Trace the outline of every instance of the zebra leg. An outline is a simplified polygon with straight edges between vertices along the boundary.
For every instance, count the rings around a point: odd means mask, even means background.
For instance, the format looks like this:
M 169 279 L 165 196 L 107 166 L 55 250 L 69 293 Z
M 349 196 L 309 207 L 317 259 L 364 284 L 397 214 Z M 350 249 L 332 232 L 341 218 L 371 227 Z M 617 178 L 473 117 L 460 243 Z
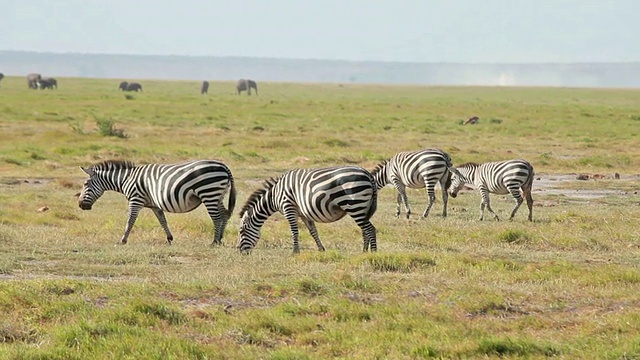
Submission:
M 299 242 L 299 231 L 298 224 L 297 220 L 298 216 L 297 212 L 293 206 L 289 205 L 283 205 L 283 213 L 285 217 L 289 223 L 292 236 L 293 246 L 293 253 L 297 255 L 300 251 Z
M 131 204 L 130 203 L 129 208 L 128 221 L 125 230 L 124 234 L 121 239 L 121 244 L 126 244 L 130 233 L 141 209 L 142 209 L 142 206 Z
M 323 245 L 320 240 L 315 224 L 313 221 L 308 219 L 304 217 L 300 217 L 308 229 L 311 235 L 314 239 L 318 248 L 319 251 L 325 251 L 325 249 Z
M 531 190 L 530 188 L 528 189 L 523 190 L 525 198 L 526 198 L 527 206 L 529 211 L 528 220 L 531 221 L 532 221 L 532 212 L 533 200 L 531 194 Z
M 426 189 L 429 200 L 429 202 L 422 216 L 423 216 L 423 218 L 429 217 L 428 216 L 433 205 L 435 201 L 435 184 L 431 184 L 427 183 L 426 178 L 425 179 Z
M 213 242 L 210 244 L 213 246 L 222 245 L 222 240 L 227 223 L 228 219 L 227 211 L 221 201 L 214 202 L 204 201 L 203 202 L 212 221 L 214 226 L 214 235 Z
M 509 220 L 512 220 L 523 202 L 523 199 L 518 188 L 514 189 L 510 189 L 510 191 L 512 195 L 515 199 L 516 200 L 516 204 L 511 213 Z
M 404 204 L 406 213 L 406 219 L 410 218 L 411 211 L 409 205 L 408 198 L 406 192 L 405 186 L 399 180 L 395 179 L 393 181 L 394 186 L 398 192 L 397 200 L 397 204 L 396 217 L 399 217 L 400 213 L 401 200 Z
M 211 245 L 221 245 L 225 230 L 230 216 L 228 210 L 224 206 L 220 200 L 218 208 L 217 216 L 214 220 L 214 226 L 215 230 L 214 241 Z
M 446 175 L 440 179 L 440 183 L 442 191 L 443 209 L 442 217 L 447 217 L 447 212 L 448 196 L 449 198 L 448 192 L 446 188 Z
M 488 190 L 483 186 L 480 186 L 479 189 L 481 193 L 482 200 L 481 207 L 481 214 L 480 221 L 482 221 L 484 217 L 485 206 L 494 216 L 495 220 L 499 220 L 499 218 L 497 214 L 493 211 L 490 205 L 490 201 L 489 194 Z
M 160 209 L 156 208 L 152 208 L 152 210 L 160 223 L 167 237 L 167 241 L 168 245 L 171 245 L 173 240 L 173 236 L 170 231 L 168 225 L 164 212 Z
M 377 250 L 376 229 L 370 221 L 367 221 L 357 225 L 362 229 L 363 241 L 363 252 L 367 252 L 370 245 L 371 252 L 376 252 Z

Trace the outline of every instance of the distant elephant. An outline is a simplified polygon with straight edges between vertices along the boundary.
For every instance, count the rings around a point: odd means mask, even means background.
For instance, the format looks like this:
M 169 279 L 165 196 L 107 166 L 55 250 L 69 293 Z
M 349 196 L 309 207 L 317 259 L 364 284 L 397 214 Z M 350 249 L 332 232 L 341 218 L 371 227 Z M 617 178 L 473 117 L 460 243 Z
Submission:
M 203 81 L 201 87 L 201 94 L 203 94 L 208 93 L 209 83 L 208 81 Z
M 28 85 L 29 89 L 36 89 L 38 88 L 38 84 L 41 79 L 42 78 L 40 74 L 36 73 L 31 73 L 27 75 L 27 77 Z
M 0 81 L 4 78 L 4 74 L 2 73 L 0 73 Z
M 251 95 L 251 91 L 252 87 L 255 91 L 257 96 L 258 95 L 258 91 L 256 82 L 252 80 L 248 79 L 241 79 L 237 81 L 236 88 L 239 96 L 241 92 L 246 90 L 248 95 Z
M 119 87 L 120 90 L 125 91 L 138 91 L 142 92 L 142 85 L 138 83 L 134 82 L 130 83 L 126 82 L 122 82 Z
M 37 84 L 38 84 L 39 88 L 43 90 L 48 88 L 53 90 L 54 88 L 57 89 L 57 80 L 54 78 L 41 78 Z

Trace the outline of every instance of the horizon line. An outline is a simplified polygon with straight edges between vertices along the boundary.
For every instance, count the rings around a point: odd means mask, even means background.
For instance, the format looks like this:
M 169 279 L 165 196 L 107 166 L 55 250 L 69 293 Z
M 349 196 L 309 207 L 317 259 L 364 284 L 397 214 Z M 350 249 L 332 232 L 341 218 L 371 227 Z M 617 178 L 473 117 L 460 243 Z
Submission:
M 235 55 L 200 55 L 166 54 L 106 53 L 76 52 L 39 51 L 31 50 L 10 50 L 0 49 L 0 53 L 23 53 L 46 54 L 69 55 L 92 56 L 120 56 L 143 57 L 160 57 L 193 58 L 250 59 L 266 60 L 287 61 L 318 61 L 333 62 L 356 63 L 402 64 L 439 64 L 462 65 L 576 65 L 599 64 L 639 64 L 640 60 L 634 61 L 580 61 L 566 62 L 558 61 L 536 62 L 464 62 L 442 61 L 400 61 L 378 60 L 355 60 L 320 58 L 296 58 L 274 57 L 257 56 Z

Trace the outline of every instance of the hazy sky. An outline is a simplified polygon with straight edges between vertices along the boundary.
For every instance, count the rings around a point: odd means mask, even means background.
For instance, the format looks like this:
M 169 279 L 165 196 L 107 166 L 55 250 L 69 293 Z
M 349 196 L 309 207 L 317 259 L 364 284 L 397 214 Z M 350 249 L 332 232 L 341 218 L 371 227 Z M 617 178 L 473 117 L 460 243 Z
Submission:
M 0 4 L 0 50 L 21 50 L 88 53 L 231 56 L 419 62 L 611 62 L 640 61 L 640 20 L 640 0 L 285 0 L 239 0 L 231 1 L 209 0 L 2 0 Z

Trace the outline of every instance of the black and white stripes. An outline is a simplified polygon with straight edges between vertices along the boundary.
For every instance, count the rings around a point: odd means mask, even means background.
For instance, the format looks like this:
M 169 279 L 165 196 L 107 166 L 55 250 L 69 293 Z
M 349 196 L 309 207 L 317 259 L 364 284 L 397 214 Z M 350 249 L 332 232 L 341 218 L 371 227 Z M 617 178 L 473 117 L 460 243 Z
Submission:
M 450 157 L 446 152 L 436 149 L 428 149 L 424 150 L 401 152 L 381 163 L 372 171 L 378 190 L 390 183 L 398 192 L 397 198 L 396 217 L 400 216 L 401 202 L 404 204 L 407 220 L 410 216 L 411 212 L 406 193 L 406 188 L 425 188 L 429 197 L 429 202 L 422 216 L 427 217 L 435 201 L 435 185 L 440 182 L 443 201 L 443 217 L 447 217 L 447 207 L 448 195 L 446 191 L 451 172 L 455 171 Z
M 219 161 L 207 160 L 200 160 L 174 164 L 152 164 L 136 166 L 131 162 L 110 160 L 82 169 L 90 177 L 85 183 L 79 199 L 79 206 L 84 210 L 90 210 L 95 202 L 105 191 L 110 190 L 124 194 L 129 202 L 128 222 L 121 243 L 125 243 L 141 209 L 146 206 L 152 210 L 166 233 L 168 243 L 172 243 L 173 237 L 168 227 L 164 212 L 183 213 L 191 211 L 203 203 L 214 224 L 215 232 L 213 244 L 220 244 L 226 225 L 235 205 L 236 191 L 232 174 L 228 167 Z M 228 209 L 223 206 L 223 197 L 229 190 Z
M 391 183 L 398 192 L 396 203 L 396 218 L 400 213 L 402 200 L 408 219 L 411 213 L 405 188 L 426 188 L 430 200 L 422 216 L 427 218 L 435 200 L 435 187 L 438 182 L 443 190 L 443 217 L 447 216 L 448 195 L 455 197 L 465 184 L 473 184 L 480 190 L 482 197 L 480 221 L 484 218 L 485 207 L 498 219 L 490 204 L 489 193 L 511 194 L 517 201 L 510 215 L 511 220 L 526 198 L 529 211 L 528 219 L 532 221 L 532 186 L 534 171 L 530 163 L 522 159 L 480 164 L 468 163 L 455 167 L 448 153 L 437 149 L 425 150 L 401 152 L 381 163 L 371 172 L 359 166 L 345 166 L 290 170 L 278 177 L 267 180 L 262 187 L 251 194 L 241 211 L 237 247 L 243 253 L 251 251 L 257 244 L 262 226 L 273 213 L 281 212 L 287 220 L 291 231 L 294 253 L 300 252 L 298 218 L 306 225 L 320 252 L 324 250 L 315 223 L 332 223 L 348 214 L 362 231 L 363 251 L 377 251 L 376 229 L 370 221 L 377 208 L 378 190 Z M 128 237 L 141 209 L 147 207 L 153 211 L 166 234 L 168 243 L 174 239 L 166 222 L 165 212 L 181 213 L 188 212 L 204 204 L 214 224 L 214 244 L 220 244 L 227 224 L 236 202 L 234 179 L 228 167 L 221 162 L 212 160 L 199 160 L 175 164 L 153 164 L 137 166 L 127 161 L 109 160 L 81 169 L 89 176 L 80 195 L 79 205 L 82 210 L 89 210 L 105 191 L 111 190 L 125 194 L 129 203 L 128 221 L 120 243 L 127 243 Z M 223 199 L 229 191 L 228 210 L 223 203 Z
M 494 216 L 497 221 L 499 218 L 492 209 L 490 205 L 489 193 L 500 194 L 510 194 L 516 199 L 516 204 L 512 211 L 509 219 L 513 218 L 523 201 L 523 196 L 526 200 L 529 211 L 528 220 L 532 222 L 532 210 L 533 200 L 531 194 L 534 172 L 532 165 L 527 160 L 518 159 L 496 162 L 489 162 L 481 164 L 471 163 L 464 164 L 457 167 L 460 176 L 454 173 L 450 189 L 452 197 L 456 197 L 458 193 L 466 183 L 474 185 L 481 193 L 482 199 L 480 221 L 484 216 L 484 212 L 485 206 Z
M 377 251 L 376 230 L 370 221 L 377 208 L 377 188 L 371 174 L 365 169 L 355 166 L 345 166 L 317 169 L 297 169 L 288 171 L 278 178 L 267 180 L 263 187 L 252 194 L 240 212 L 241 221 L 239 229 L 238 249 L 245 254 L 254 248 L 260 236 L 260 229 L 268 218 L 276 212 L 281 212 L 289 223 L 292 235 L 294 254 L 300 251 L 298 240 L 299 233 L 297 219 L 301 218 L 313 237 L 319 250 L 324 251 L 314 222 L 328 223 L 337 221 L 346 215 L 350 215 L 363 232 L 363 251 Z

